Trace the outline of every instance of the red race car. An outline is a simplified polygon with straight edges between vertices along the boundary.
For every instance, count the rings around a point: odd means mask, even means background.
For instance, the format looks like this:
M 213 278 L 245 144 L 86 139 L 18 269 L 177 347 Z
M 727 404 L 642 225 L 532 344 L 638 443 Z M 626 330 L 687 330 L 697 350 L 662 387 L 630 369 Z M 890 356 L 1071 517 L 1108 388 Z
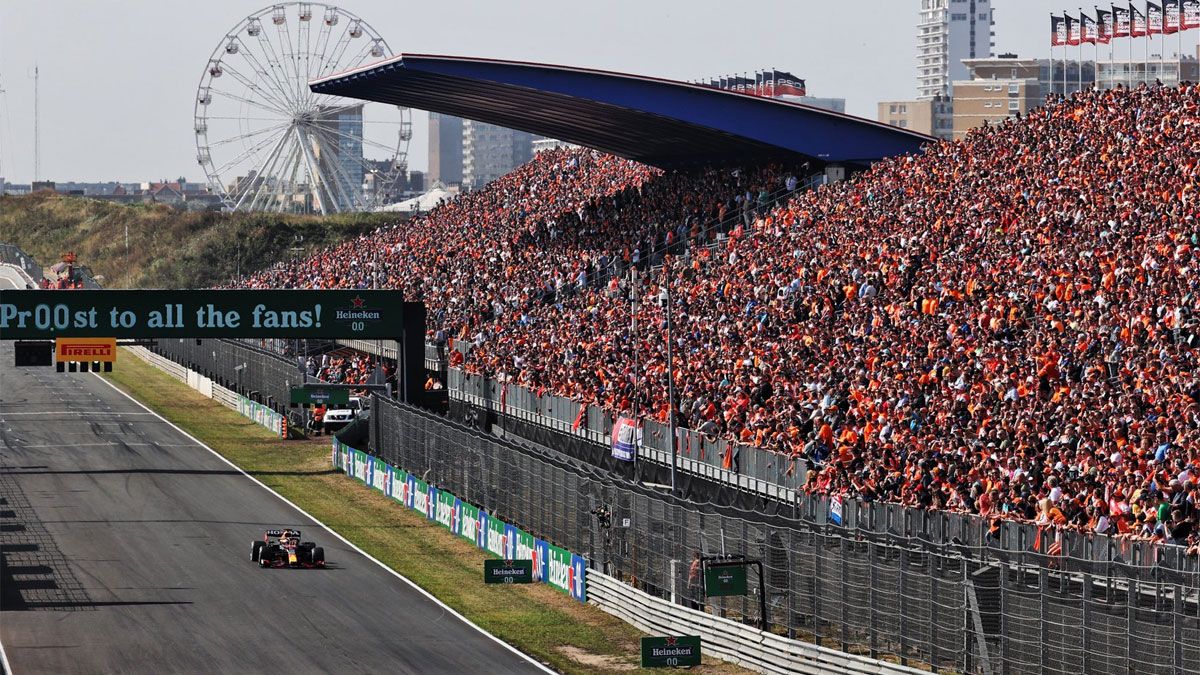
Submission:
M 292 529 L 273 529 L 265 531 L 262 540 L 255 540 L 252 544 L 251 559 L 262 567 L 297 567 L 310 568 L 326 566 L 324 550 L 313 542 L 301 542 L 301 531 Z

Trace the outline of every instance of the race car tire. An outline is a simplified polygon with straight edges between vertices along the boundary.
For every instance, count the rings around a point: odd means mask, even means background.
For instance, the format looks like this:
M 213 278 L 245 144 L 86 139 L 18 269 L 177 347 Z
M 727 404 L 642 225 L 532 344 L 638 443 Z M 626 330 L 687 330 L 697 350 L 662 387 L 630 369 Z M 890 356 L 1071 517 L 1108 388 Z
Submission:
M 325 564 L 325 556 L 324 551 L 322 547 L 315 547 L 312 551 L 312 564 L 320 566 Z
M 258 562 L 261 557 L 263 547 L 266 542 L 260 541 L 254 541 L 252 544 L 252 549 L 251 560 L 254 562 Z

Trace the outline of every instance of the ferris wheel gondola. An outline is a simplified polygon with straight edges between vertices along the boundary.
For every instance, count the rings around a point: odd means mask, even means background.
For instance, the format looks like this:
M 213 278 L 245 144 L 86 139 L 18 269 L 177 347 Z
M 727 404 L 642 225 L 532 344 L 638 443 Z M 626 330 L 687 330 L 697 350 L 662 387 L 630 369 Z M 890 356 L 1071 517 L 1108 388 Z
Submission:
M 194 124 L 198 162 L 206 173 L 210 189 L 221 195 L 227 209 L 327 213 L 366 210 L 395 197 L 395 187 L 407 170 L 407 152 L 411 134 L 411 112 L 404 108 L 312 93 L 308 81 L 358 66 L 392 53 L 383 37 L 361 18 L 336 6 L 306 2 L 276 4 L 251 14 L 222 36 L 205 66 L 195 101 Z

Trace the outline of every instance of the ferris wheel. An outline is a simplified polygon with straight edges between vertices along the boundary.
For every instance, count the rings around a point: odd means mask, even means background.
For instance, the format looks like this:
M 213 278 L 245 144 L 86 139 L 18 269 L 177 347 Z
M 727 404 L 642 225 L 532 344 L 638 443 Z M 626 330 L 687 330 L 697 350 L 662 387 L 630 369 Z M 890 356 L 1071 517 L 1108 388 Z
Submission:
M 408 146 L 411 136 L 411 111 L 406 108 L 311 93 L 307 82 L 392 54 L 385 40 L 361 18 L 341 8 L 320 3 L 296 2 L 272 5 L 246 17 L 223 37 L 209 58 L 196 95 L 194 121 L 198 163 L 206 173 L 209 186 L 231 210 L 318 213 L 324 214 L 364 210 L 397 197 L 398 182 L 406 175 Z

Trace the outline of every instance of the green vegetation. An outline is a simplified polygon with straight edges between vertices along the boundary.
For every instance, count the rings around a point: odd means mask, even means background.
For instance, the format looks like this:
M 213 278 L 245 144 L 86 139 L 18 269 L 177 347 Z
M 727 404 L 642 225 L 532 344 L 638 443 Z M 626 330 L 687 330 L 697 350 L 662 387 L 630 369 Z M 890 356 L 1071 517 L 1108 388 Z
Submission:
M 203 288 L 221 284 L 235 276 L 239 269 L 244 273 L 260 269 L 299 253 L 308 253 L 396 221 L 396 214 L 347 214 L 328 217 L 179 211 L 163 204 L 120 204 L 45 192 L 22 196 L 0 196 L 0 242 L 15 243 L 47 267 L 59 261 L 63 253 L 74 250 L 81 265 L 88 266 L 109 288 Z
M 283 441 L 245 418 L 181 384 L 126 351 L 109 376 L 113 382 L 371 554 L 498 637 L 564 673 L 638 672 L 639 632 L 626 623 L 594 607 L 580 604 L 543 583 L 524 586 L 485 585 L 482 580 L 484 552 L 382 495 L 330 469 L 329 440 Z M 741 673 L 747 671 L 708 657 L 705 665 L 692 672 L 709 673 Z

